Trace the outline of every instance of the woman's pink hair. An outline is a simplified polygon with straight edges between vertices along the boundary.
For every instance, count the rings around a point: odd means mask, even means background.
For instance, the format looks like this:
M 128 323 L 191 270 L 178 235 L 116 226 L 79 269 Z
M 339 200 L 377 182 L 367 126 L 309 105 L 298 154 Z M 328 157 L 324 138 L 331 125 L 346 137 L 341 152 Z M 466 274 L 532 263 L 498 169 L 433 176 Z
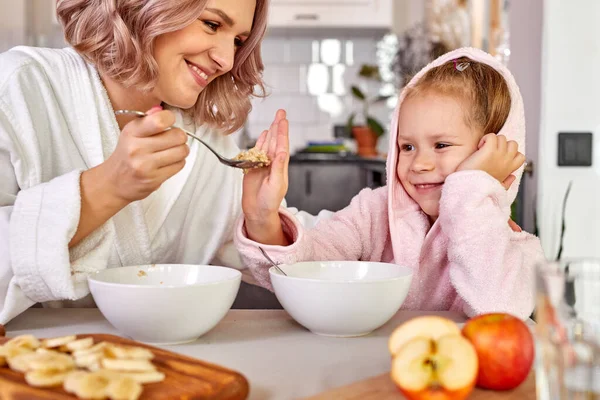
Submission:
M 57 15 L 63 26 L 66 41 L 101 73 L 129 87 L 133 86 L 142 90 L 152 90 L 158 78 L 158 68 L 153 56 L 154 39 L 162 34 L 182 29 L 197 19 L 207 4 L 207 0 L 57 0 Z M 267 0 L 257 0 L 251 35 L 236 53 L 233 68 L 230 72 L 215 79 L 200 95 L 193 112 L 196 120 L 230 133 L 235 131 L 243 125 L 251 108 L 250 97 L 264 95 L 264 84 L 262 80 L 263 63 L 260 54 L 260 45 L 266 29 L 267 17 Z

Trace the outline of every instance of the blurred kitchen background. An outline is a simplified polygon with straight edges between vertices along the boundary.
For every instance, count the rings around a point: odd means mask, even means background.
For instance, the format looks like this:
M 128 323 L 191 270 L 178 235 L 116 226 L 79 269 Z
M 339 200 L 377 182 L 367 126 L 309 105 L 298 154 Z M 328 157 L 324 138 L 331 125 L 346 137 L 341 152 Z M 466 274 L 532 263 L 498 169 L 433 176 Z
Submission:
M 348 205 L 351 198 L 365 187 L 376 187 L 386 184 L 385 158 L 387 151 L 387 132 L 397 94 L 408 75 L 417 71 L 439 54 L 461 46 L 471 46 L 484 49 L 509 66 L 520 86 L 525 103 L 527 130 L 526 153 L 528 164 L 517 201 L 513 205 L 512 216 L 525 230 L 539 234 L 548 258 L 555 258 L 563 236 L 563 256 L 600 256 L 600 161 L 597 141 L 600 130 L 600 0 L 271 0 L 269 31 L 262 48 L 268 98 L 255 100 L 247 125 L 234 135 L 241 148 L 251 147 L 262 130 L 267 129 L 278 107 L 288 111 L 292 155 L 288 204 L 313 213 L 323 209 L 338 210 Z M 0 0 L 0 52 L 20 44 L 49 47 L 65 47 L 61 30 L 54 15 L 55 0 Z M 564 200 L 569 184 L 571 188 L 566 206 Z M 368 119 L 364 116 L 365 103 L 368 107 Z

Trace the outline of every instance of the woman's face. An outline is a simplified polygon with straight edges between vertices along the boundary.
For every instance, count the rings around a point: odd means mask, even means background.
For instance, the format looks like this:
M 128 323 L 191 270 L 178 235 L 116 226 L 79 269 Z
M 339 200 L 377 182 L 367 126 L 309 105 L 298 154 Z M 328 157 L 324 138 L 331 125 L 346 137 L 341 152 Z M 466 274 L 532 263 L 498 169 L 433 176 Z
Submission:
M 249 37 L 255 12 L 256 0 L 209 0 L 207 6 L 197 20 L 183 29 L 157 36 L 154 46 L 154 57 L 159 67 L 159 79 L 152 93 L 160 100 L 172 106 L 187 109 L 195 105 L 199 95 L 211 81 L 231 70 L 233 66 L 235 53 Z

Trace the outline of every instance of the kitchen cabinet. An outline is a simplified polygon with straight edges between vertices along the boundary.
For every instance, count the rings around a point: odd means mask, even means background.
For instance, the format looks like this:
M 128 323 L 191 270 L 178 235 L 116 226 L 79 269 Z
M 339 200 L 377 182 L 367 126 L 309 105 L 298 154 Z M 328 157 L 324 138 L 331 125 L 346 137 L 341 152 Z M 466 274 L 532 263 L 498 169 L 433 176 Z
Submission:
M 322 210 L 338 211 L 348 206 L 353 198 L 364 188 L 369 187 L 374 189 L 385 184 L 385 163 L 365 161 L 359 158 L 351 160 L 295 160 L 293 156 L 289 168 L 289 187 L 286 199 L 288 206 L 295 207 L 300 210 L 315 214 Z
M 332 162 L 334 163 L 309 163 L 289 164 L 289 189 L 286 198 L 288 205 L 315 215 L 324 208 L 331 211 L 338 211 L 349 205 L 351 200 L 365 185 L 361 175 L 360 164 Z
M 298 27 L 349 27 L 378 28 L 388 29 L 392 27 L 393 21 L 393 0 L 272 0 L 270 4 L 269 27 L 289 28 Z

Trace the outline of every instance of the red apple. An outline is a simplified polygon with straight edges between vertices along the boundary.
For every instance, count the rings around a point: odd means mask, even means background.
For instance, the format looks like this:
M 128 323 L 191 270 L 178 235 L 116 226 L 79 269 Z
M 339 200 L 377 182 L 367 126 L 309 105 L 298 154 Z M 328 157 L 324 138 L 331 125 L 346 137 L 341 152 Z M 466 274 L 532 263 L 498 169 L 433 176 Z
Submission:
M 510 390 L 520 385 L 529 375 L 534 359 L 534 339 L 527 325 L 520 319 L 511 315 L 502 313 L 494 313 L 477 316 L 467 321 L 463 329 L 463 334 L 475 347 L 479 360 L 479 371 L 477 385 L 482 388 L 496 390 Z
M 391 378 L 405 397 L 410 400 L 461 400 L 466 399 L 473 389 L 477 378 L 478 360 L 474 347 L 468 340 L 459 335 L 452 334 L 441 337 L 437 340 L 423 337 L 416 337 L 404 344 L 398 351 L 392 360 Z
M 388 347 L 391 354 L 395 355 L 404 344 L 416 337 L 422 337 L 436 340 L 442 336 L 450 334 L 461 335 L 461 331 L 457 324 L 450 320 L 442 317 L 434 316 L 423 316 L 413 318 L 405 322 L 396 328 L 391 335 L 388 342 Z

